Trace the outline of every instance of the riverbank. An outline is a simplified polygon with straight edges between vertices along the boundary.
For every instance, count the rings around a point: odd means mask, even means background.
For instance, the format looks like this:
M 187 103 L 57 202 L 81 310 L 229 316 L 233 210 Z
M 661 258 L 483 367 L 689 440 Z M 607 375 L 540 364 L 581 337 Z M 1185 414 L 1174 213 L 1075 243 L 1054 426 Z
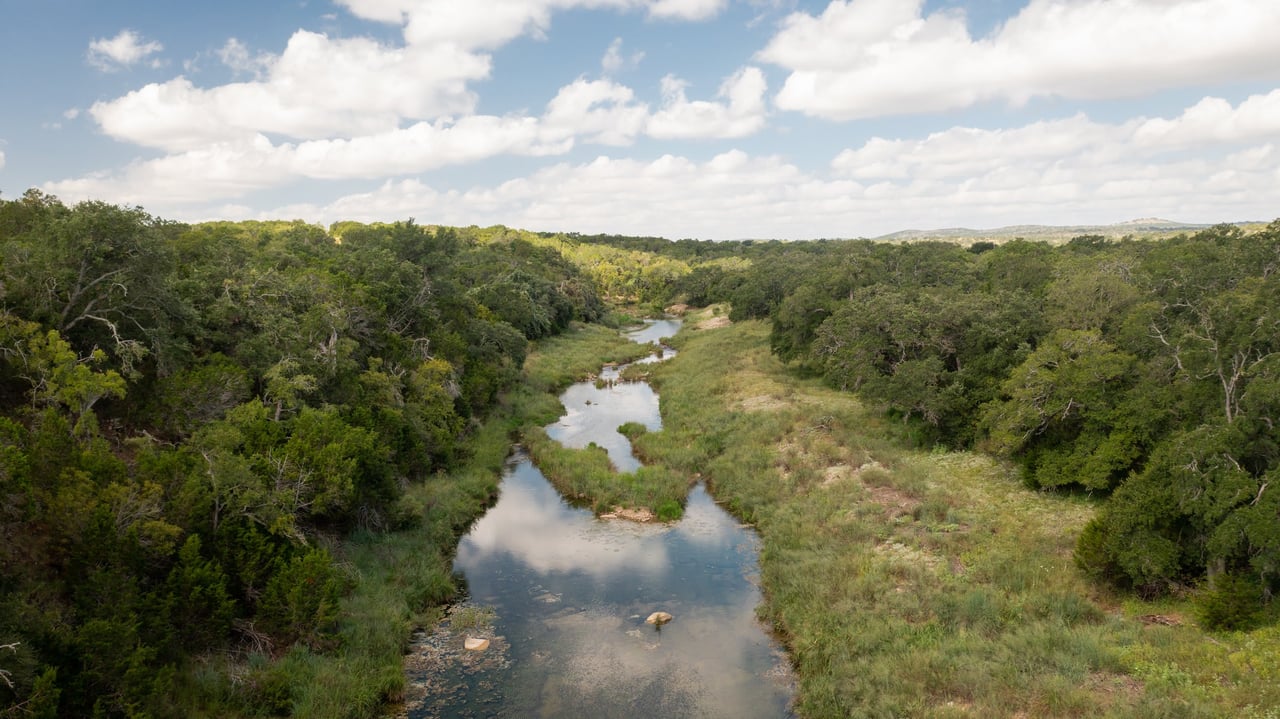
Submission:
M 752 321 L 720 329 L 686 331 L 677 340 L 678 358 L 654 368 L 652 381 L 662 396 L 663 432 L 634 434 L 636 450 L 649 464 L 705 478 L 718 501 L 759 530 L 764 541 L 760 567 L 767 601 L 761 611 L 788 643 L 800 682 L 797 710 L 801 716 L 1274 717 L 1280 700 L 1280 629 L 1209 635 L 1197 627 L 1187 602 L 1150 604 L 1105 592 L 1083 579 L 1071 560 L 1075 539 L 1095 508 L 1084 499 L 1028 491 L 1008 468 L 978 454 L 909 451 L 892 441 L 895 429 L 853 397 L 792 376 L 768 351 L 768 326 Z
M 522 419 L 519 436 L 534 462 L 553 485 L 569 500 L 583 504 L 601 515 L 617 508 L 649 511 L 662 522 L 679 519 L 694 478 L 690 473 L 661 466 L 643 466 L 631 472 L 616 472 L 605 450 L 598 446 L 572 450 L 549 436 L 543 427 L 559 419 L 564 410 L 556 396 L 571 383 L 591 380 L 604 362 L 623 364 L 648 356 L 657 349 L 654 345 L 637 343 L 615 331 L 594 327 L 581 329 L 577 334 L 543 343 L 526 361 L 529 394 L 524 397 L 525 405 L 518 414 Z M 622 432 L 630 438 L 646 430 L 642 425 L 627 423 Z M 584 371 L 591 358 L 609 357 Z M 657 364 L 645 364 L 646 371 Z
M 528 358 L 522 383 L 504 397 L 499 411 L 477 428 L 469 445 L 470 457 L 458 469 L 409 487 L 401 501 L 401 515 L 417 518 L 412 527 L 401 531 L 360 533 L 329 548 L 351 577 L 352 591 L 341 601 L 337 650 L 325 654 L 297 648 L 272 664 L 248 667 L 248 680 L 256 684 L 264 697 L 263 712 L 285 710 L 293 716 L 314 719 L 353 719 L 383 715 L 388 705 L 402 700 L 405 689 L 404 658 L 414 631 L 437 623 L 458 592 L 451 565 L 459 539 L 495 500 L 503 466 L 520 427 L 546 424 L 560 415 L 557 393 L 573 382 L 586 378 L 606 362 L 627 362 L 651 351 L 622 337 L 616 330 L 596 325 L 580 325 L 536 345 Z
M 682 333 L 674 361 L 652 366 L 652 380 L 662 396 L 663 432 L 628 428 L 639 457 L 671 477 L 682 502 L 690 479 L 703 477 L 719 503 L 760 530 L 764 615 L 788 644 L 799 678 L 799 716 L 1275 717 L 1280 701 L 1280 629 L 1209 636 L 1196 627 L 1189 604 L 1172 601 L 1156 605 L 1104 593 L 1080 577 L 1071 559 L 1075 538 L 1094 508 L 1085 500 L 1028 492 L 1008 469 L 978 454 L 908 452 L 891 440 L 895 430 L 848 395 L 793 377 L 768 353 L 768 326 L 754 322 Z M 626 362 L 649 351 L 604 327 L 585 327 L 538 345 L 526 364 L 526 383 L 507 398 L 503 413 L 478 430 L 472 460 L 462 469 L 410 490 L 405 506 L 425 520 L 411 531 L 357 537 L 335 550 L 358 580 L 342 606 L 342 649 L 329 656 L 299 651 L 284 658 L 263 680 L 297 688 L 291 701 L 295 717 L 373 717 L 404 692 L 403 655 L 414 627 L 431 624 L 454 593 L 450 563 L 459 537 L 490 503 L 514 431 L 549 424 L 559 416 L 558 392 L 609 362 Z M 591 453 L 566 449 L 579 460 Z M 592 485 L 576 491 L 591 497 Z

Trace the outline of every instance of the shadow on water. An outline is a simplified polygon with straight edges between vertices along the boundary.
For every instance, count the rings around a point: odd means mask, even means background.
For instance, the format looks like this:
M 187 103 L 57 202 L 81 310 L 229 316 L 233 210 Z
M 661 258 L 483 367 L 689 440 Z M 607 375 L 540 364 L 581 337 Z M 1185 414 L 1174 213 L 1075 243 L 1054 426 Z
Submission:
M 597 519 L 590 511 L 569 506 L 522 451 L 517 450 L 505 468 L 499 500 L 460 542 L 455 563 L 469 590 L 468 606 L 492 608 L 492 621 L 462 627 L 464 617 L 482 614 L 461 608 L 435 634 L 420 638 L 409 660 L 411 690 L 406 714 L 411 717 L 786 717 L 792 690 L 787 658 L 754 616 L 761 597 L 756 583 L 758 539 L 717 506 L 700 484 L 691 491 L 683 519 L 675 524 L 645 524 Z M 584 408 L 579 420 L 613 428 L 625 421 L 647 421 L 650 402 L 612 395 Z M 610 411 L 594 416 L 586 410 L 612 403 L 643 405 L 644 418 Z M 644 621 L 654 611 L 667 611 L 675 618 L 660 629 Z M 489 648 L 479 652 L 462 649 L 465 637 L 489 639 Z M 657 402 L 650 389 L 655 423 Z

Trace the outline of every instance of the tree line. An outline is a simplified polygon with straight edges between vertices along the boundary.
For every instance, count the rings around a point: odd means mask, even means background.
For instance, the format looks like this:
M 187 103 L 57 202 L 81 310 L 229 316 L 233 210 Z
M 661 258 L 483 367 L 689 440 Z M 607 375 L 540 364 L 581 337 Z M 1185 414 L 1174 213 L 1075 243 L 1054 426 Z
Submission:
M 350 532 L 405 528 L 420 518 L 397 503 L 406 486 L 461 462 L 469 432 L 519 375 L 529 340 L 558 333 L 574 321 L 598 321 L 605 311 L 592 281 L 556 251 L 517 237 L 488 237 L 477 231 L 399 223 L 322 228 L 298 222 L 173 223 L 134 209 L 90 201 L 72 206 L 34 190 L 15 200 L 0 200 L 0 660 L 0 708 L 16 716 L 183 716 L 207 699 L 192 696 L 193 657 L 232 649 L 269 658 L 290 651 L 333 652 L 339 600 L 354 580 L 325 547 Z M 240 696 L 224 700 L 246 715 L 288 712 L 287 693 L 268 682 L 251 682 Z
M 1151 597 L 1196 587 L 1202 620 L 1211 627 L 1243 627 L 1257 621 L 1280 585 L 1280 434 L 1280 231 L 1280 220 L 1250 233 L 1230 224 L 1158 241 L 1081 235 L 1060 246 L 1021 240 L 960 245 L 940 242 L 897 244 L 850 241 L 767 243 L 718 250 L 744 256 L 746 268 L 694 263 L 672 288 L 691 303 L 729 302 L 733 319 L 759 318 L 771 322 L 771 350 L 781 359 L 885 409 L 917 444 L 980 449 L 1013 460 L 1032 489 L 1085 492 L 1103 499 L 1099 512 L 1079 540 L 1077 563 L 1094 578 Z

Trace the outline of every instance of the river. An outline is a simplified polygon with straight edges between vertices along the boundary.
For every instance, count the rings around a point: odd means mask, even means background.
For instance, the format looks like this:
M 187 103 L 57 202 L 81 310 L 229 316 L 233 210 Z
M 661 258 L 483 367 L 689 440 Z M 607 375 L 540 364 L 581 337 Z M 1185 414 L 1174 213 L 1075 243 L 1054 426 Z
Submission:
M 498 501 L 459 543 L 454 570 L 463 576 L 469 597 L 434 634 L 420 638 L 410 661 L 411 717 L 786 717 L 792 691 L 787 657 L 754 616 L 762 597 L 756 584 L 758 537 L 718 507 L 700 484 L 691 491 L 683 519 L 672 524 L 645 524 L 601 519 L 564 501 L 523 452 L 516 451 L 506 464 Z M 607 448 L 618 469 L 638 466 L 625 438 L 612 429 L 634 420 L 660 430 L 657 396 L 644 383 L 579 383 L 562 395 L 567 414 L 553 426 L 571 447 L 593 441 Z M 628 335 L 645 342 L 674 334 L 679 324 L 668 324 Z M 466 651 L 461 644 L 468 634 L 491 641 L 485 651 Z M 655 610 L 669 612 L 674 620 L 658 628 L 644 621 Z M 671 357 L 670 350 L 660 349 L 655 358 Z

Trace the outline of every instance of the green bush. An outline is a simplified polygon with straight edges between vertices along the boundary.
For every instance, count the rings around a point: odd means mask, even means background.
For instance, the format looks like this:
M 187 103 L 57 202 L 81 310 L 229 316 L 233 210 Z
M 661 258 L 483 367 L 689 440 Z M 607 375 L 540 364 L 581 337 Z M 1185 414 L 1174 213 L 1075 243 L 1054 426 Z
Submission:
M 1210 630 L 1239 630 L 1248 629 L 1256 625 L 1262 614 L 1263 593 L 1260 586 L 1249 577 L 1224 573 L 1212 579 L 1199 593 L 1196 599 L 1197 616 L 1203 627 Z
M 668 522 L 680 519 L 683 515 L 683 509 L 677 501 L 673 500 L 666 500 L 656 507 L 656 515 L 659 521 Z
M 344 588 L 342 579 L 333 564 L 327 551 L 314 550 L 294 559 L 268 582 L 259 606 L 258 616 L 262 619 L 265 628 L 285 645 L 296 641 L 316 649 L 326 648 L 331 645 L 338 617 L 339 600 Z

